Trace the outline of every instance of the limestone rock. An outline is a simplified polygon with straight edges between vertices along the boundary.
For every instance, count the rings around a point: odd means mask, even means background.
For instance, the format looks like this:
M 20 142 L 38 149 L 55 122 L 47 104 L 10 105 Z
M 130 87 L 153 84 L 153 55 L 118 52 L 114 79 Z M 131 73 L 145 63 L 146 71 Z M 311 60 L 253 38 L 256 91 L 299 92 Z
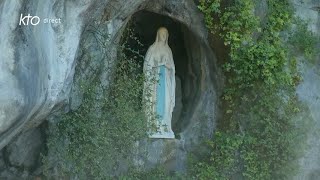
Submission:
M 46 3 L 38 1 L 15 1 L 5 0 L 0 2 L 0 29 L 1 33 L 0 38 L 0 112 L 0 150 L 6 145 L 22 130 L 37 126 L 44 120 L 54 107 L 58 107 L 65 102 L 68 98 L 74 72 L 75 56 L 77 49 L 83 24 L 89 19 L 84 13 L 88 13 L 93 15 L 98 12 L 97 10 L 86 11 L 90 6 L 95 10 L 94 5 L 98 1 L 89 1 L 85 0 L 77 1 L 61 1 L 57 0 Z M 62 18 L 61 24 L 45 24 L 43 21 L 36 26 L 28 25 L 19 26 L 19 19 L 21 14 L 26 15 L 38 16 L 43 20 L 46 18 Z
M 52 111 L 58 109 L 69 102 L 74 103 L 71 108 L 76 108 L 81 102 L 81 93 L 74 82 L 81 78 L 90 76 L 90 70 L 86 68 L 81 74 L 75 74 L 75 67 L 79 53 L 79 44 L 86 35 L 82 33 L 86 27 L 93 25 L 103 27 L 103 31 L 108 33 L 109 41 L 104 44 L 108 48 L 107 52 L 111 62 L 115 59 L 117 50 L 116 45 L 127 22 L 134 13 L 140 10 L 145 10 L 170 17 L 183 24 L 195 35 L 203 47 L 207 46 L 204 41 L 207 34 L 201 14 L 192 0 L 176 1 L 151 1 L 139 0 L 133 1 L 95 0 L 91 1 L 85 0 L 78 1 L 62 0 L 56 0 L 46 3 L 35 1 L 17 1 L 5 0 L 0 2 L 0 45 L 0 69 L 0 140 L 0 150 L 6 145 L 20 132 L 29 128 L 38 126 Z M 29 26 L 19 25 L 19 15 L 29 14 L 37 16 L 43 20 L 47 18 L 61 18 L 61 24 L 46 24 L 42 21 L 36 26 Z M 202 58 L 206 63 L 212 56 L 212 51 Z M 91 62 L 94 69 L 97 63 L 99 68 L 104 67 L 97 62 Z M 107 72 L 102 78 L 108 78 Z M 203 51 L 209 51 L 208 47 Z M 214 65 L 212 60 L 210 67 Z M 70 94 L 71 87 L 73 93 Z
M 183 106 L 182 102 L 182 98 L 181 81 L 180 79 L 177 75 L 176 77 L 176 90 L 175 95 L 176 93 L 175 101 L 175 105 L 173 113 L 172 122 L 173 125 L 177 123 L 180 118 L 182 112 Z
M 6 165 L 5 164 L 3 153 L 4 152 L 0 151 L 0 174 L 2 170 L 5 169 Z
M 319 179 L 320 165 L 320 144 L 319 142 L 320 134 L 318 133 L 320 129 L 320 111 L 319 113 L 320 105 L 320 70 L 320 52 L 316 52 L 318 53 L 316 57 L 315 64 L 310 64 L 307 60 L 302 57 L 298 57 L 300 64 L 300 71 L 302 74 L 302 81 L 297 88 L 296 92 L 297 92 L 300 101 L 307 107 L 307 111 L 301 113 L 301 117 L 311 117 L 308 119 L 304 119 L 307 121 L 311 121 L 312 125 L 308 131 L 306 146 L 307 145 L 305 152 L 299 160 L 300 167 L 297 175 L 295 178 L 296 180 L 305 179 L 310 180 Z M 296 15 L 302 19 L 308 22 L 309 29 L 319 36 L 320 34 L 320 15 L 318 7 L 320 7 L 320 1 L 307 0 L 305 1 L 292 0 L 293 3 L 296 10 Z M 318 49 L 320 48 L 320 44 L 318 44 Z
M 5 154 L 7 157 L 8 161 L 10 165 L 11 166 L 23 168 L 27 168 L 29 169 L 35 167 L 35 166 L 38 162 L 40 157 L 40 151 L 44 144 L 43 138 L 39 128 L 35 128 L 23 133 L 11 142 L 5 149 Z
M 164 22 L 173 27 L 181 37 L 173 36 L 184 42 L 178 47 L 172 47 L 173 51 L 178 53 L 177 72 L 181 82 L 181 99 L 183 106 L 179 117 L 175 119 L 177 139 L 169 141 L 160 140 L 154 141 L 140 141 L 135 158 L 137 165 L 146 165 L 153 167 L 160 163 L 164 163 L 170 170 L 183 170 L 186 160 L 186 154 L 203 139 L 212 137 L 216 120 L 219 116 L 219 97 L 222 91 L 224 78 L 218 65 L 215 51 L 208 42 L 208 35 L 202 15 L 193 0 L 60 0 L 44 1 L 0 0 L 0 150 L 7 146 L 4 154 L 8 154 L 9 161 L 12 165 L 27 167 L 33 166 L 42 141 L 37 130 L 26 131 L 39 125 L 54 111 L 66 111 L 77 108 L 82 103 L 81 81 L 90 81 L 96 69 L 104 72 L 100 78 L 104 81 L 103 88 L 108 87 L 110 77 L 106 70 L 117 59 L 117 45 L 128 22 L 137 13 L 135 17 L 140 23 L 148 24 L 152 24 L 155 18 L 168 17 Z M 306 104 L 317 126 L 320 120 L 319 109 L 319 66 L 303 65 L 302 69 L 304 80 L 297 90 L 300 100 Z M 301 160 L 301 172 L 297 178 L 312 178 L 318 176 L 320 167 L 319 162 L 319 143 L 310 130 L 309 140 L 310 148 L 305 156 Z M 309 28 L 320 35 L 319 0 L 291 0 L 297 10 L 296 14 L 305 20 L 309 20 Z M 47 24 L 41 23 L 36 26 L 19 26 L 19 18 L 21 13 L 46 18 L 61 18 L 61 24 Z M 102 43 L 104 51 L 108 58 L 105 62 L 101 60 L 102 55 L 98 49 L 100 45 L 96 43 L 94 38 L 88 30 L 93 26 L 107 36 L 107 41 Z M 92 56 L 86 56 L 80 44 L 89 48 Z M 257 8 L 263 9 L 267 6 L 263 0 Z M 263 18 L 265 11 L 256 11 L 257 15 Z M 0 168 L 4 167 L 4 161 L 0 154 Z M 182 56 L 183 48 L 189 49 L 187 55 Z M 144 157 L 140 152 L 146 152 L 153 157 Z M 28 131 L 15 139 L 20 132 Z M 146 15 L 155 15 L 148 19 Z M 68 105 L 66 109 L 60 108 Z

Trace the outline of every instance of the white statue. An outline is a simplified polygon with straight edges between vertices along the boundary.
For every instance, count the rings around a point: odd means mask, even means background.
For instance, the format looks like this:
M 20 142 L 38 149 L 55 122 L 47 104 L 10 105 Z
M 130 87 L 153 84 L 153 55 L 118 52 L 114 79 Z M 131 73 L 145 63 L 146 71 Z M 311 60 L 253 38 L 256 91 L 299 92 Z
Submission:
M 149 136 L 151 138 L 173 138 L 175 137 L 171 127 L 171 122 L 173 109 L 175 105 L 175 89 L 176 85 L 175 78 L 175 67 L 173 59 L 172 51 L 168 45 L 168 40 L 169 34 L 167 29 L 163 27 L 160 27 L 157 32 L 156 40 L 149 48 L 146 54 L 143 69 L 146 79 L 144 86 L 144 96 L 147 102 L 145 108 L 147 115 L 150 133 Z

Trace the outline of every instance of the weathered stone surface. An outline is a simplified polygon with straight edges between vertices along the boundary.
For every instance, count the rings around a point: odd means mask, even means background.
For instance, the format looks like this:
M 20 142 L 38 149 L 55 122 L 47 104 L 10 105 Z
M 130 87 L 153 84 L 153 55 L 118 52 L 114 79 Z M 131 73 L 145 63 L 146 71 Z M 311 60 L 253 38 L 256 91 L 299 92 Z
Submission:
M 303 80 L 297 88 L 297 92 L 298 96 L 301 101 L 307 108 L 308 112 L 303 112 L 300 114 L 308 114 L 306 115 L 301 115 L 305 117 L 310 117 L 310 119 L 304 119 L 307 121 L 311 120 L 311 126 L 309 130 L 307 135 L 306 150 L 302 157 L 300 158 L 299 163 L 300 168 L 296 177 L 294 178 L 297 180 L 303 179 L 310 180 L 319 179 L 320 165 L 320 144 L 319 140 L 320 136 L 319 132 L 320 130 L 320 73 L 320 52 L 317 52 L 316 59 L 313 64 L 308 63 L 308 61 L 302 57 L 298 57 L 300 64 L 300 71 L 302 74 L 302 78 Z M 307 22 L 309 29 L 319 36 L 320 34 L 320 1 L 310 0 L 302 1 L 296 0 L 292 0 L 293 3 L 296 10 L 296 15 Z M 320 45 L 319 43 L 317 48 L 320 49 Z
M 150 140 L 146 140 L 140 141 L 136 144 L 136 153 L 133 159 L 134 164 L 139 168 L 146 170 L 154 168 L 159 165 L 168 171 L 172 170 L 181 171 L 185 171 L 185 162 L 187 158 L 187 151 L 185 151 L 183 142 L 179 140 L 175 139 L 154 139 Z
M 23 180 L 34 179 L 34 177 L 30 176 L 29 172 L 25 170 L 22 172 L 21 172 L 17 169 L 13 167 L 6 169 L 2 171 L 0 171 L 0 179 L 18 180 Z
M 164 163 L 167 168 L 173 170 L 183 170 L 187 152 L 204 138 L 211 137 L 219 111 L 218 106 L 218 97 L 222 91 L 223 77 L 217 67 L 214 51 L 207 43 L 207 34 L 202 15 L 197 8 L 193 0 L 129 0 L 54 0 L 50 1 L 31 0 L 27 1 L 17 0 L 1 0 L 0 5 L 0 145 L 0 150 L 12 141 L 16 135 L 25 130 L 37 126 L 53 111 L 66 104 L 70 105 L 67 109 L 75 109 L 82 103 L 80 84 L 82 80 L 89 81 L 93 76 L 94 70 L 101 70 L 105 72 L 100 78 L 104 80 L 103 88 L 108 86 L 109 76 L 107 69 L 111 67 L 109 63 L 116 61 L 117 44 L 129 20 L 136 11 L 144 10 L 169 17 L 181 26 L 185 48 L 189 50 L 186 58 L 181 57 L 181 62 L 186 64 L 185 71 L 181 71 L 179 75 L 181 82 L 181 100 L 183 104 L 180 117 L 175 122 L 179 138 L 170 141 L 162 140 L 147 141 L 142 140 L 137 148 L 137 153 L 134 159 L 137 165 L 153 167 L 160 163 Z M 304 80 L 297 90 L 300 99 L 306 104 L 317 127 L 319 127 L 320 118 L 319 111 L 319 57 L 317 66 L 303 65 L 302 72 Z M 38 148 L 37 134 L 30 132 L 19 137 L 6 148 L 11 163 L 16 166 L 31 166 L 32 153 L 37 148 L 22 150 L 29 143 Z M 313 179 L 319 175 L 319 145 L 317 137 L 311 130 L 308 141 L 310 147 L 305 155 L 301 160 L 301 172 L 297 178 Z M 315 0 L 292 0 L 297 11 L 297 15 L 309 22 L 309 28 L 320 35 L 319 1 Z M 21 13 L 35 15 L 41 18 L 61 18 L 61 24 L 45 24 L 41 23 L 37 26 L 19 26 L 19 18 Z M 108 42 L 103 42 L 109 61 L 100 61 L 102 56 L 90 33 L 86 33 L 90 26 L 95 26 L 102 32 L 108 35 Z M 82 55 L 79 45 L 82 40 L 84 45 L 90 47 L 93 59 Z M 257 8 L 262 10 L 267 6 L 263 0 Z M 265 17 L 264 11 L 257 11 L 257 16 Z M 80 58 L 87 58 L 83 64 L 78 63 Z M 0 168 L 3 167 L 4 162 L 0 156 Z M 151 154 L 153 157 L 144 157 L 143 153 Z M 75 71 L 76 64 L 78 69 Z
M 24 129 L 39 125 L 44 118 L 48 115 L 55 106 L 58 106 L 67 99 L 70 86 L 72 82 L 75 56 L 84 20 L 86 16 L 81 17 L 87 8 L 95 2 L 83 1 L 53 1 L 47 2 L 34 0 L 32 1 L 14 1 L 6 0 L 0 2 L 0 31 L 2 32 L 0 36 L 0 57 L 1 61 L 0 66 L 0 97 L 0 150 L 13 139 L 12 138 Z M 40 23 L 36 26 L 19 26 L 19 21 L 20 13 L 27 14 L 36 15 L 43 19 L 46 18 L 62 18 L 62 24 L 48 24 Z
M 298 0 L 291 0 L 294 6 L 295 10 L 295 14 L 299 17 L 307 22 L 308 22 L 309 28 L 311 30 L 315 33 L 319 35 L 320 35 L 320 1 L 314 0 L 306 0 L 302 1 Z
M 4 152 L 0 150 L 0 173 L 1 171 L 1 170 L 5 169 L 6 165 L 5 164 L 3 153 Z
M 176 78 L 176 86 L 175 95 L 176 93 L 175 101 L 175 105 L 173 113 L 172 122 L 173 125 L 177 123 L 181 116 L 183 106 L 182 101 L 182 96 L 181 81 L 179 77 L 177 75 Z
M 315 174 L 319 174 L 320 168 L 320 144 L 319 140 L 320 136 L 320 110 L 319 112 L 320 106 L 320 76 L 319 65 L 315 66 L 307 63 L 301 65 L 303 81 L 298 87 L 297 90 L 298 95 L 303 104 L 306 105 L 310 114 L 308 119 L 305 119 L 305 121 L 310 121 L 311 125 L 309 128 L 307 136 L 306 149 L 305 154 L 300 158 L 299 163 L 300 167 L 298 175 L 296 177 L 297 180 L 304 179 L 310 180 L 315 178 Z
M 75 109 L 81 102 L 81 98 L 82 94 L 80 86 L 82 81 L 90 81 L 94 76 L 94 70 L 102 69 L 106 73 L 99 78 L 107 83 L 102 85 L 106 88 L 108 84 L 108 68 L 112 67 L 111 64 L 116 61 L 117 44 L 121 37 L 121 33 L 127 26 L 127 24 L 131 18 L 140 25 L 136 30 L 143 35 L 147 47 L 153 43 L 156 30 L 157 30 L 163 21 L 170 33 L 169 40 L 175 40 L 169 44 L 173 52 L 176 69 L 176 75 L 180 81 L 178 87 L 177 108 L 174 110 L 175 122 L 173 126 L 177 139 L 171 140 L 165 140 L 161 139 L 153 140 L 142 140 L 138 142 L 135 155 L 133 159 L 137 166 L 146 169 L 162 165 L 168 170 L 185 171 L 187 153 L 200 143 L 203 140 L 212 137 L 216 119 L 218 112 L 217 108 L 218 100 L 218 96 L 221 92 L 221 88 L 222 80 L 220 70 L 217 68 L 215 55 L 207 42 L 207 32 L 203 21 L 203 17 L 193 2 L 189 0 L 183 1 L 156 1 L 140 2 L 140 6 L 135 6 L 137 10 L 128 12 L 122 11 L 121 15 L 125 21 L 121 21 L 116 17 L 108 16 L 108 21 L 95 25 L 95 31 L 107 34 L 108 38 L 106 44 L 108 61 L 104 61 L 100 48 L 95 39 L 92 35 L 90 26 L 82 33 L 80 47 L 77 57 L 79 63 L 76 68 L 74 83 L 71 89 L 71 109 Z M 111 172 L 118 174 L 121 169 L 126 169 L 125 163 L 119 167 L 118 172 Z M 122 7 L 126 9 L 127 3 L 123 1 Z M 143 12 L 133 13 L 140 10 L 144 10 Z M 83 49 L 91 49 L 87 52 Z M 118 25 L 111 24 L 116 22 Z
M 11 166 L 23 168 L 32 168 L 38 163 L 40 156 L 40 151 L 44 144 L 44 141 L 41 133 L 39 128 L 35 128 L 23 133 L 11 142 L 5 149 L 5 154 L 7 157 L 9 165 Z
M 194 33 L 201 43 L 205 45 L 205 38 L 207 34 L 202 20 L 202 16 L 193 1 L 189 0 L 179 1 L 146 1 L 142 0 L 132 1 L 106 1 L 98 0 L 92 1 L 84 0 L 75 2 L 67 0 L 61 1 L 42 2 L 38 1 L 14 1 L 6 0 L 0 2 L 0 9 L 1 19 L 0 23 L 1 33 L 0 37 L 1 41 L 0 51 L 6 53 L 0 53 L 1 65 L 0 88 L 1 92 L 0 115 L 0 149 L 10 142 L 15 135 L 24 129 L 39 125 L 50 113 L 53 110 L 68 102 L 74 75 L 74 70 L 76 62 L 76 54 L 83 30 L 88 25 L 103 25 L 104 31 L 108 32 L 110 41 L 105 44 L 111 49 L 108 53 L 110 57 L 110 62 L 115 57 L 116 51 L 114 43 L 120 38 L 123 29 L 133 13 L 143 9 L 171 17 L 177 21 L 182 23 Z M 21 13 L 35 15 L 41 18 L 61 18 L 61 24 L 48 24 L 40 23 L 36 26 L 19 26 L 19 18 Z M 81 103 L 81 94 L 74 93 L 78 96 L 71 95 L 71 101 L 77 104 Z M 211 58 L 209 54 L 203 58 L 204 62 Z M 83 76 L 91 72 L 87 69 Z M 109 77 L 106 73 L 104 78 Z M 75 93 L 78 89 L 74 88 Z

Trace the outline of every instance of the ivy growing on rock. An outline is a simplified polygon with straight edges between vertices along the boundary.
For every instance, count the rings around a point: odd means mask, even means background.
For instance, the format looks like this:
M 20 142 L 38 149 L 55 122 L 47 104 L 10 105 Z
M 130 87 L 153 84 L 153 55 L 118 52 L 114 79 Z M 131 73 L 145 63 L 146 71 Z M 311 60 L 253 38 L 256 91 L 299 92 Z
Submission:
M 316 46 L 320 41 L 320 38 L 315 35 L 312 31 L 308 30 L 308 23 L 299 18 L 295 17 L 294 19 L 293 17 L 293 26 L 290 31 L 288 39 L 289 48 L 290 48 L 292 52 L 291 53 L 295 55 L 302 54 L 312 63 L 315 63 L 316 55 L 317 55 Z
M 49 150 L 49 156 L 44 158 L 44 165 L 47 177 L 51 177 L 89 179 L 108 179 L 122 173 L 124 168 L 131 168 L 130 156 L 133 150 L 133 146 L 136 141 L 147 137 L 147 125 L 145 116 L 142 105 L 142 99 L 144 76 L 142 72 L 141 62 L 144 58 L 133 48 L 127 46 L 126 42 L 134 38 L 129 30 L 127 30 L 120 46 L 116 63 L 110 67 L 109 75 L 112 79 L 103 79 L 99 70 L 94 72 L 93 78 L 89 80 L 83 80 L 80 82 L 83 95 L 82 102 L 78 109 L 73 110 L 62 116 L 60 120 L 51 124 L 50 126 L 47 145 Z M 96 39 L 100 39 L 105 42 L 104 36 L 95 29 L 93 33 Z M 103 81 L 110 81 L 110 85 L 106 88 L 102 87 Z M 90 49 L 84 49 L 85 53 L 90 54 Z M 106 55 L 102 61 L 110 61 Z M 89 57 L 88 61 L 93 60 Z
M 290 179 L 296 169 L 296 160 L 303 146 L 304 134 L 308 117 L 298 119 L 294 117 L 304 108 L 299 102 L 294 90 L 301 79 L 297 67 L 297 60 L 287 44 L 291 45 L 308 57 L 312 57 L 314 52 L 313 34 L 309 32 L 304 24 L 297 24 L 296 29 L 289 38 L 284 38 L 283 32 L 287 31 L 292 24 L 293 18 L 293 9 L 287 0 L 266 0 L 268 8 L 266 18 L 260 19 L 254 14 L 256 0 L 200 0 L 199 9 L 204 13 L 207 26 L 211 33 L 218 35 L 222 38 L 229 53 L 228 59 L 224 60 L 223 68 L 227 79 L 225 92 L 222 98 L 223 102 L 223 118 L 218 124 L 214 139 L 207 142 L 210 153 L 205 155 L 199 162 L 192 163 L 188 176 L 170 176 L 160 168 L 149 172 L 134 172 L 119 177 L 123 179 L 147 179 L 151 177 L 155 179 L 183 179 L 187 178 L 200 179 L 229 179 L 233 178 L 254 179 Z M 142 100 L 144 78 L 141 65 L 144 59 L 137 50 L 127 47 L 124 40 L 119 52 L 117 62 L 112 68 L 109 88 L 104 89 L 100 71 L 96 72 L 94 78 L 81 83 L 83 94 L 82 103 L 78 109 L 71 111 L 64 115 L 60 121 L 51 124 L 48 141 L 49 156 L 44 159 L 45 169 L 48 175 L 57 172 L 61 178 L 75 177 L 81 179 L 106 179 L 120 174 L 119 166 L 124 167 L 123 162 L 130 169 L 127 160 L 136 141 L 147 136 L 147 122 L 144 116 Z M 125 35 L 141 45 L 129 32 Z
M 194 176 L 201 179 L 229 179 L 233 177 L 248 179 L 290 179 L 297 167 L 296 160 L 303 147 L 304 129 L 307 119 L 300 119 L 295 118 L 302 107 L 299 103 L 294 89 L 301 79 L 297 70 L 297 62 L 289 50 L 285 39 L 281 34 L 292 26 L 293 9 L 288 0 L 266 0 L 268 8 L 265 19 L 259 19 L 254 12 L 256 2 L 252 0 L 245 1 L 239 0 L 230 1 L 212 0 L 200 0 L 199 9 L 204 13 L 207 26 L 211 33 L 217 34 L 223 39 L 226 46 L 229 50 L 229 57 L 224 64 L 224 70 L 227 78 L 225 94 L 222 98 L 224 103 L 224 116 L 218 125 L 218 129 L 213 140 L 209 141 L 208 145 L 212 152 L 203 161 L 196 164 L 196 168 L 192 171 Z M 310 34 L 304 28 L 299 39 L 295 39 L 290 43 L 299 43 L 301 37 L 304 41 L 304 44 L 312 44 L 311 38 L 303 39 Z M 312 49 L 311 45 L 301 49 L 308 55 Z

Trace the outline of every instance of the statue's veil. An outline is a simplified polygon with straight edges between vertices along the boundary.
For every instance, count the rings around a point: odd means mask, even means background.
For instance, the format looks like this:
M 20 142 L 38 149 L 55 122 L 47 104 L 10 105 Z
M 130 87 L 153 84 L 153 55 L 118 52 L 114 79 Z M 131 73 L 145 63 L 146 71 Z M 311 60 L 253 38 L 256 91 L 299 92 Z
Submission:
M 160 27 L 157 32 L 156 40 L 155 43 L 159 43 L 160 41 L 160 35 L 161 33 L 165 33 L 166 37 L 165 41 L 165 45 L 168 45 L 168 39 L 169 35 L 168 30 L 164 27 Z

